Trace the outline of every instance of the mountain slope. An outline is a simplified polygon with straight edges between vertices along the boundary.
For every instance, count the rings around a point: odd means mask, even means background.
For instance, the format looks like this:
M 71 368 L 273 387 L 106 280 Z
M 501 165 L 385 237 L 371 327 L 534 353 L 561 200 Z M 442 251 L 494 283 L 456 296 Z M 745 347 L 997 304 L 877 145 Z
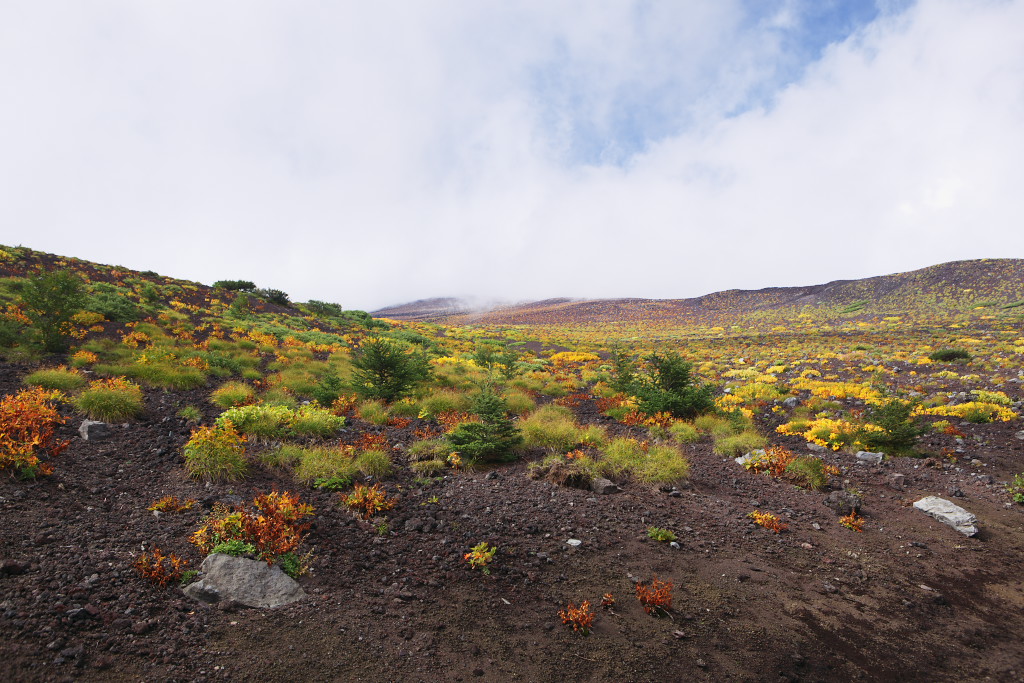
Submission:
M 610 322 L 675 320 L 711 323 L 724 316 L 807 307 L 844 313 L 890 314 L 936 307 L 957 310 L 969 310 L 977 307 L 998 309 L 1021 301 L 1024 297 L 1024 259 L 980 259 L 944 263 L 918 270 L 855 280 L 838 280 L 823 284 L 800 287 L 773 287 L 756 290 L 727 290 L 687 299 L 602 299 L 584 300 L 554 299 L 475 310 L 452 299 L 417 302 L 374 312 L 375 316 L 392 317 L 397 310 L 403 320 L 443 320 L 454 323 L 531 324 L 561 324 L 575 322 Z M 442 315 L 436 301 L 444 301 L 453 312 Z

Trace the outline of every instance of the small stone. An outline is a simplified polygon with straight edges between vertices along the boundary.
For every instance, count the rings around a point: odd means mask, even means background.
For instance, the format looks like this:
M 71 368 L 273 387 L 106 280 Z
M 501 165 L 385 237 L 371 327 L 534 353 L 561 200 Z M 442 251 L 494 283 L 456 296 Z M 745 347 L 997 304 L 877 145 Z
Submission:
M 1014 436 L 1018 439 L 1020 440 L 1024 440 L 1024 430 L 1023 430 L 1016 432 Z
M 565 543 L 571 547 L 578 547 L 582 545 L 582 540 L 576 539 L 568 539 Z
M 860 451 L 855 455 L 859 464 L 873 465 L 877 465 L 881 464 L 886 454 L 878 452 L 878 453 L 866 451 Z
M 98 441 L 107 438 L 111 435 L 111 431 L 109 425 L 101 421 L 84 420 L 79 427 L 79 433 L 82 439 L 88 441 Z
M 2 560 L 0 563 L 0 576 L 15 576 L 23 574 L 27 572 L 29 568 L 29 563 L 17 560 Z
M 609 480 L 605 478 L 596 478 L 591 481 L 590 486 L 591 491 L 600 495 L 605 495 L 617 493 L 621 491 L 620 487 Z
M 861 507 L 862 502 L 860 496 L 847 490 L 832 491 L 824 501 L 824 505 L 832 509 L 838 516 L 846 516 L 854 512 L 859 512 Z

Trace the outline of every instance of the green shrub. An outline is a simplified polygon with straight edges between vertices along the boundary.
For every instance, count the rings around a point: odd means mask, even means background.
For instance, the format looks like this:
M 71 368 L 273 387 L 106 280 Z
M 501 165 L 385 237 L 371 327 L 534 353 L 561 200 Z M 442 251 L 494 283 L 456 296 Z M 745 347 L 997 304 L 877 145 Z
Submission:
M 107 422 L 119 422 L 136 417 L 144 408 L 143 395 L 141 388 L 123 378 L 95 380 L 75 400 L 75 405 L 91 419 Z
M 6 317 L 0 316 L 0 348 L 9 348 L 13 346 L 20 340 L 23 329 L 23 325 L 17 321 Z
M 196 368 L 178 365 L 171 362 L 155 362 L 153 363 L 128 363 L 98 364 L 92 369 L 99 374 L 120 375 L 130 377 L 147 385 L 179 390 L 193 389 L 205 386 L 207 382 L 207 375 L 202 371 Z
M 471 466 L 479 462 L 501 462 L 513 460 L 517 457 L 516 449 L 521 445 L 523 438 L 518 429 L 507 414 L 507 407 L 503 399 L 490 391 L 485 391 L 473 397 L 472 406 L 473 412 L 483 421 L 460 424 L 447 438 L 448 443 Z
M 549 404 L 539 408 L 520 422 L 519 427 L 522 433 L 524 444 L 528 447 L 538 447 L 565 452 L 580 442 L 580 429 L 576 424 L 571 410 L 555 404 Z
M 420 413 L 420 408 L 417 402 L 408 397 L 406 397 L 392 404 L 389 408 L 389 414 L 393 417 L 401 417 L 410 418 L 417 417 Z
M 281 387 L 274 387 L 267 390 L 260 398 L 262 404 L 272 406 L 286 407 L 294 410 L 298 408 L 298 402 L 294 396 L 287 390 Z
M 292 434 L 301 437 L 312 437 L 325 438 L 335 435 L 344 424 L 346 418 L 335 415 L 328 410 L 311 405 L 303 405 L 295 412 L 290 426 Z
M 382 402 L 378 400 L 361 401 L 357 406 L 357 413 L 360 418 L 372 424 L 380 426 L 386 425 L 390 418 L 390 412 L 388 407 Z
M 312 485 L 314 488 L 332 491 L 342 491 L 352 487 L 353 481 L 350 476 L 338 475 L 327 477 L 321 477 L 314 479 Z
M 251 437 L 270 439 L 282 438 L 286 436 L 294 415 L 294 411 L 284 406 L 258 405 L 246 405 L 228 409 L 217 418 L 216 423 L 221 426 L 229 422 L 241 433 Z
M 639 481 L 650 483 L 671 483 L 683 480 L 689 475 L 690 466 L 688 460 L 677 448 L 667 445 L 648 446 L 630 438 L 619 438 L 611 441 L 602 451 L 601 458 L 594 462 L 595 473 L 604 476 L 618 476 L 629 474 Z
M 250 292 L 255 291 L 256 287 L 254 282 L 242 280 L 223 280 L 214 282 L 213 287 L 226 289 L 230 291 L 237 291 Z
M 326 370 L 319 378 L 309 395 L 321 405 L 326 408 L 331 407 L 334 402 L 345 393 L 345 383 L 338 375 L 333 367 L 328 366 Z
M 701 435 L 693 424 L 681 421 L 675 421 L 669 428 L 669 435 L 679 443 L 693 443 L 700 440 Z
M 409 353 L 397 343 L 381 338 L 368 338 L 363 340 L 353 355 L 353 388 L 361 397 L 392 402 L 405 395 L 418 383 L 428 378 L 430 373 L 430 367 L 425 356 L 421 353 Z
M 472 401 L 468 394 L 448 389 L 440 389 L 432 392 L 419 401 L 420 415 L 424 417 L 435 417 L 441 413 L 453 411 L 465 412 L 471 409 Z
M 649 539 L 650 538 L 660 542 L 673 542 L 677 540 L 677 535 L 667 529 L 652 526 L 647 529 Z
M 355 462 L 360 472 L 368 476 L 372 476 L 379 479 L 387 476 L 391 474 L 393 470 L 392 460 L 386 451 L 373 449 L 361 452 L 356 458 Z
M 608 442 L 608 436 L 607 431 L 603 426 L 593 424 L 579 428 L 577 443 L 583 446 L 590 446 L 598 448 L 604 447 Z
M 24 382 L 29 385 L 41 387 L 50 390 L 57 390 L 67 393 L 77 390 L 86 385 L 88 381 L 82 374 L 75 370 L 62 367 L 37 370 L 25 377 Z
M 929 359 L 936 362 L 970 361 L 972 357 L 970 353 L 964 349 L 958 348 L 944 348 L 935 351 L 929 354 Z
M 1024 504 L 1024 472 L 1016 475 L 1007 483 L 1006 488 L 1007 492 L 1011 494 L 1013 501 L 1018 504 Z
M 864 428 L 857 430 L 854 436 L 856 440 L 869 450 L 881 450 L 890 455 L 913 455 L 918 438 L 929 430 L 920 419 L 913 416 L 915 404 L 897 399 L 891 399 L 885 403 L 867 407 L 864 418 L 866 422 L 879 428 L 883 431 Z
M 283 443 L 275 448 L 269 449 L 262 452 L 258 455 L 260 461 L 265 465 L 269 467 L 279 467 L 294 468 L 301 462 L 303 454 L 306 449 L 301 446 L 293 444 Z
M 258 552 L 256 546 L 240 539 L 231 539 L 222 542 L 216 545 L 211 549 L 210 554 L 224 554 L 237 557 L 243 557 L 248 556 L 255 557 Z
M 198 407 L 190 405 L 184 407 L 178 411 L 177 416 L 188 421 L 198 423 L 202 418 L 202 414 Z
M 254 290 L 254 294 L 264 299 L 270 303 L 276 304 L 282 306 L 290 306 L 291 304 L 288 294 L 281 290 L 270 288 L 262 288 Z
M 442 459 L 429 459 L 410 463 L 410 467 L 414 473 L 424 476 L 431 476 L 441 473 L 447 469 L 447 462 Z
M 714 444 L 713 449 L 716 454 L 726 457 L 738 457 L 756 449 L 763 448 L 767 445 L 767 440 L 759 434 L 749 429 L 738 434 L 733 434 L 714 438 Z
M 522 391 L 510 390 L 505 393 L 504 396 L 509 412 L 515 415 L 525 415 L 536 408 L 536 401 L 528 394 Z
M 72 317 L 81 310 L 87 300 L 82 281 L 76 276 L 64 271 L 59 271 L 32 278 L 27 281 L 22 290 L 23 313 L 31 320 L 31 328 L 39 335 L 45 351 L 58 352 L 66 350 L 69 345 L 70 334 L 74 329 Z
M 439 438 L 433 439 L 416 441 L 408 448 L 407 453 L 411 461 L 437 459 L 444 461 L 452 450 L 446 439 Z
M 714 438 L 718 438 L 726 436 L 734 435 L 738 432 L 732 422 L 728 419 L 718 415 L 707 414 L 695 418 L 692 423 L 699 432 L 707 433 Z
M 241 478 L 246 470 L 245 451 L 242 437 L 231 424 L 227 424 L 201 427 L 193 431 L 190 439 L 185 445 L 183 451 L 186 469 L 192 477 L 209 481 L 233 481 Z
M 250 403 L 255 399 L 255 391 L 252 386 L 239 382 L 234 381 L 223 384 L 211 394 L 211 401 L 215 404 L 225 409 Z
M 102 315 L 108 320 L 120 322 L 130 322 L 138 320 L 142 317 L 142 310 L 133 302 L 125 296 L 126 292 L 120 288 L 110 287 L 115 291 L 101 291 L 90 295 L 85 305 L 85 309 Z
M 356 461 L 351 457 L 337 448 L 327 447 L 318 447 L 302 448 L 294 446 L 282 446 L 280 450 L 287 453 L 294 463 L 295 477 L 300 481 L 306 483 L 312 483 L 319 480 L 342 479 L 354 480 L 359 471 Z
M 619 363 L 619 375 L 614 382 L 616 387 L 636 397 L 639 410 L 649 415 L 666 412 L 677 418 L 689 419 L 714 410 L 713 387 L 697 382 L 692 373 L 692 365 L 673 351 L 662 354 L 655 353 L 645 357 L 642 369 L 638 371 L 627 363 Z
M 799 456 L 786 466 L 785 472 L 795 483 L 805 488 L 817 491 L 823 490 L 828 484 L 828 479 L 825 469 L 825 463 L 819 458 L 808 456 Z

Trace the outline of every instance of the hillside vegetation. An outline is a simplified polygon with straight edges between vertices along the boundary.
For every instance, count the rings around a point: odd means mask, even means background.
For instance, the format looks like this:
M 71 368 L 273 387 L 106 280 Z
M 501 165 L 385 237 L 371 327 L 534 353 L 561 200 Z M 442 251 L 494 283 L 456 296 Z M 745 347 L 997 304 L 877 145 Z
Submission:
M 1024 290 L 1020 260 L 964 261 L 898 275 L 810 287 L 722 292 L 686 301 L 551 301 L 468 315 L 452 300 L 417 302 L 380 319 L 327 301 L 294 302 L 270 283 L 224 280 L 208 285 L 14 247 L 0 247 L 0 676 L 4 680 L 216 679 L 315 680 L 929 680 L 1015 680 L 1024 657 L 1024 588 L 1018 572 L 1024 545 Z M 305 597 L 286 606 L 249 608 L 231 600 L 193 600 L 205 557 L 251 558 L 296 580 Z M 944 498 L 974 515 L 979 532 L 969 537 L 913 507 L 928 497 Z

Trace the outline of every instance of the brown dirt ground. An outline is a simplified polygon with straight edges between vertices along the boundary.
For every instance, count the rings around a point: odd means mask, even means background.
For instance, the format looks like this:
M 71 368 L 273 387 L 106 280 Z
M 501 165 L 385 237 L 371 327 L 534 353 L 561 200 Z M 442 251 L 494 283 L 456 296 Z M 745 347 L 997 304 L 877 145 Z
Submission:
M 897 458 L 876 466 L 857 465 L 849 454 L 824 454 L 845 473 L 833 481 L 864 493 L 866 525 L 863 534 L 842 527 L 820 494 L 751 472 L 713 453 L 707 440 L 686 447 L 692 463 L 691 480 L 676 493 L 626 482 L 621 493 L 603 496 L 527 478 L 524 461 L 486 471 L 456 473 L 425 488 L 406 471 L 384 484 L 400 501 L 387 517 L 391 532 L 381 537 L 373 523 L 357 520 L 339 504 L 337 494 L 297 487 L 285 472 L 257 469 L 239 485 L 211 487 L 189 480 L 182 469 L 181 447 L 191 430 L 175 413 L 186 404 L 202 405 L 205 394 L 148 390 L 146 415 L 97 443 L 77 438 L 81 414 L 70 413 L 62 435 L 73 443 L 55 462 L 55 474 L 32 482 L 0 477 L 0 680 L 206 680 L 499 681 L 1024 680 L 1024 584 L 1019 565 L 1024 542 L 1024 511 L 1011 503 L 1001 483 L 1024 468 L 1024 442 L 1014 437 L 1021 424 L 966 425 L 965 452 L 956 464 Z M 178 588 L 156 588 L 132 570 L 133 559 L 152 546 L 201 562 L 188 537 L 213 502 L 246 499 L 275 487 L 299 492 L 318 512 L 306 545 L 314 551 L 312 573 L 300 579 L 309 599 L 278 610 L 207 607 L 187 599 Z M 969 539 L 908 506 L 924 495 L 948 497 L 977 515 L 983 532 Z M 599 603 L 604 593 L 613 593 L 617 604 L 598 613 L 592 635 L 584 637 L 563 627 L 557 614 L 569 601 Z M 675 584 L 673 608 L 668 617 L 647 616 L 634 596 L 635 583 L 657 577 Z M 489 577 L 468 568 L 461 556 L 484 539 L 500 548 Z M 156 517 L 145 508 L 168 494 L 200 499 L 199 509 Z M 746 515 L 756 508 L 782 515 L 790 529 L 777 535 L 752 524 Z M 15 392 L 29 367 L 0 363 L 0 395 Z M 678 550 L 646 538 L 649 525 L 670 528 L 680 536 Z M 410 443 L 416 422 L 405 430 L 386 429 L 391 445 Z M 587 402 L 576 408 L 582 421 L 610 424 Z M 350 418 L 349 435 L 377 428 Z M 951 437 L 932 437 L 931 448 L 952 445 Z M 802 441 L 780 438 L 789 447 L 805 451 Z M 893 474 L 904 474 L 904 489 L 897 487 Z M 765 432 L 778 422 L 765 417 Z

